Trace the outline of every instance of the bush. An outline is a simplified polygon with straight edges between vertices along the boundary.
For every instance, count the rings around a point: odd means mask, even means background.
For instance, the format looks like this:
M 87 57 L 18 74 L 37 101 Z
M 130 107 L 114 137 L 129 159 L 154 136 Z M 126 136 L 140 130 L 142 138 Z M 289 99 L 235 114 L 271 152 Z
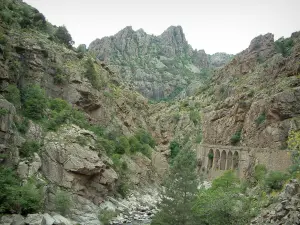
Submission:
M 239 130 L 234 134 L 233 134 L 230 140 L 232 142 L 230 143 L 234 145 L 237 144 L 241 139 L 241 130 Z
M 111 220 L 118 215 L 117 214 L 115 211 L 109 210 L 105 209 L 107 210 L 101 210 L 99 214 L 99 219 L 103 224 L 104 225 L 109 225 Z
M 22 134 L 26 134 L 27 130 L 28 132 L 29 124 L 29 120 L 27 118 L 23 118 L 20 122 L 15 122 L 16 127 L 18 131 Z
M 100 76 L 95 69 L 94 63 L 92 59 L 90 58 L 86 61 L 85 65 L 85 69 L 86 69 L 85 75 L 90 82 L 92 86 L 96 89 L 101 89 L 103 87 L 103 83 L 101 81 Z
M 54 203 L 55 201 L 55 207 L 56 211 L 63 215 L 63 216 L 67 214 L 72 206 L 72 201 L 71 197 L 69 193 L 64 191 L 58 191 L 55 196 Z
M 151 147 L 147 144 L 143 144 L 141 149 L 141 153 L 150 159 L 151 159 L 152 155 L 152 151 Z
M 60 42 L 60 43 L 64 44 L 68 47 L 71 48 L 74 43 L 74 42 L 66 27 L 64 26 L 59 26 L 54 35 Z
M 9 84 L 7 88 L 4 90 L 6 91 L 5 96 L 6 100 L 7 100 L 15 105 L 16 108 L 19 109 L 21 105 L 21 99 L 20 92 L 16 85 L 12 84 Z
M 106 154 L 110 156 L 114 154 L 116 147 L 114 142 L 110 140 L 100 137 L 98 137 L 96 144 L 97 149 L 101 150 L 105 150 Z
M 170 142 L 169 148 L 171 152 L 170 157 L 172 159 L 174 159 L 178 154 L 181 149 L 181 147 L 179 143 L 176 141 L 174 140 Z
M 139 140 L 139 142 L 143 144 L 147 144 L 153 148 L 154 148 L 156 144 L 154 139 L 153 138 L 149 133 L 144 130 L 141 129 L 139 130 L 135 133 L 135 137 Z
M 264 181 L 265 177 L 267 173 L 267 170 L 265 165 L 259 164 L 255 166 L 254 175 L 255 180 L 259 183 Z
M 195 111 L 190 111 L 190 112 L 189 116 L 191 120 L 192 120 L 195 125 L 200 121 L 200 116 L 199 112 Z
M 177 113 L 174 113 L 173 116 L 173 120 L 174 122 L 178 122 L 180 119 L 180 115 L 177 111 Z
M 265 122 L 266 118 L 266 114 L 264 113 L 260 114 L 259 116 L 255 121 L 256 124 L 259 125 Z
M 32 119 L 39 120 L 43 118 L 44 116 L 45 110 L 47 107 L 47 99 L 45 93 L 46 92 L 37 85 L 29 85 L 24 91 L 23 95 L 23 99 L 24 115 Z
M 128 153 L 130 149 L 130 146 L 128 140 L 125 136 L 119 136 L 121 137 L 117 138 L 116 143 L 116 153 L 121 154 Z
M 24 142 L 19 151 L 20 156 L 23 157 L 32 157 L 36 151 L 37 152 L 38 152 L 40 148 L 40 144 L 38 142 L 34 141 L 26 140 L 28 141 Z
M 272 190 L 280 190 L 283 186 L 285 182 L 288 177 L 287 175 L 279 171 L 270 171 L 272 172 L 268 173 L 265 179 L 265 185 Z
M 30 213 L 36 213 L 41 209 L 42 197 L 41 191 L 34 185 L 34 183 L 29 181 L 23 186 L 20 185 L 21 182 L 14 171 L 8 168 L 0 167 L 0 214 L 5 213 L 19 213 L 23 215 Z
M 276 41 L 275 42 L 275 49 L 277 53 L 280 53 L 285 57 L 289 56 L 291 52 L 291 50 L 294 44 L 293 40 L 290 38 L 288 38 L 284 39 L 283 37 L 281 38 Z

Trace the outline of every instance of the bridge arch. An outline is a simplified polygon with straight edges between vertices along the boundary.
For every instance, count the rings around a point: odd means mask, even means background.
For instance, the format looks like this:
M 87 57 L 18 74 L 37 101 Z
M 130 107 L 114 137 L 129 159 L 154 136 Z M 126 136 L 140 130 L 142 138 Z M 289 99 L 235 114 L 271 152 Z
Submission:
M 220 169 L 221 170 L 225 170 L 226 168 L 226 152 L 224 149 L 221 154 Z
M 227 157 L 227 164 L 226 169 L 228 170 L 232 169 L 233 157 L 233 155 L 231 151 L 229 151 Z
M 214 164 L 214 168 L 215 170 L 219 170 L 220 168 L 220 151 L 218 149 L 215 151 Z
M 212 169 L 214 160 L 214 154 L 213 149 L 210 149 L 208 155 L 208 161 L 207 170 L 208 170 Z

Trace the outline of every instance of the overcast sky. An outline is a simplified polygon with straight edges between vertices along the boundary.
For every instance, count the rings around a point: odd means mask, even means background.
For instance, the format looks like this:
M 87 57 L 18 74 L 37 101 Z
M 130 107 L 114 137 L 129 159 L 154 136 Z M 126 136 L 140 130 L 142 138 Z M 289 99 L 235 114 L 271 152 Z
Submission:
M 73 38 L 77 45 L 81 43 L 89 44 L 94 39 L 112 35 L 127 26 L 132 26 L 135 30 L 142 28 L 149 34 L 159 35 L 171 25 L 181 25 L 186 36 L 187 41 L 196 49 L 204 49 L 207 53 L 224 52 L 235 54 L 248 47 L 251 40 L 258 35 L 270 32 L 275 34 L 275 40 L 282 36 L 289 37 L 293 31 L 300 31 L 300 0 L 179 0 L 153 0 L 149 1 L 141 0 L 43 0 L 23 0 L 27 3 L 35 7 L 46 16 L 49 22 L 56 25 L 66 25 Z

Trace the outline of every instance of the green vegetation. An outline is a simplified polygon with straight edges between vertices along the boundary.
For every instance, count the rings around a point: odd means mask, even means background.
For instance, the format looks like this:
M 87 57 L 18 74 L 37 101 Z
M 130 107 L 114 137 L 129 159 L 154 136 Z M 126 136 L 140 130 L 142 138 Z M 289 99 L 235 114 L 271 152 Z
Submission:
M 293 164 L 290 169 L 290 173 L 295 177 L 300 177 L 300 131 L 291 131 L 288 138 L 288 147 L 291 151 L 292 149 L 292 156 Z
M 19 109 L 21 105 L 21 97 L 20 92 L 16 85 L 12 84 L 9 84 L 5 90 L 6 91 L 5 95 L 4 95 L 7 100 L 13 104 L 17 108 L 15 109 Z
M 233 134 L 230 140 L 232 142 L 230 143 L 234 145 L 237 144 L 241 139 L 241 134 L 242 130 L 238 130 L 235 134 Z
M 55 197 L 54 202 L 56 211 L 63 215 L 67 215 L 69 211 L 72 206 L 73 203 L 72 202 L 71 196 L 68 192 L 62 191 L 57 191 Z
M 38 152 L 40 148 L 40 144 L 38 142 L 31 140 L 26 140 L 22 145 L 19 151 L 20 156 L 23 157 L 32 157 L 36 151 L 37 152 Z
M 42 191 L 35 185 L 33 181 L 29 180 L 25 185 L 19 185 L 22 183 L 14 171 L 8 168 L 0 167 L 0 214 L 7 213 L 19 213 L 23 215 L 27 215 L 29 213 L 36 213 L 41 209 L 42 205 Z
M 195 139 L 195 143 L 199 143 L 197 144 L 201 143 L 202 139 L 202 129 L 200 129 L 198 130 L 198 134 L 197 134 Z
M 85 69 L 86 69 L 85 75 L 88 79 L 94 88 L 99 90 L 100 89 L 105 85 L 103 82 L 102 80 L 101 82 L 100 76 L 97 72 L 95 68 L 93 60 L 90 58 L 86 61 L 85 65 Z
M 15 124 L 17 129 L 21 134 L 25 134 L 28 130 L 29 126 L 29 120 L 25 117 L 20 121 L 15 121 Z
M 0 109 L 0 116 L 4 116 L 8 114 L 10 112 L 6 109 Z
M 199 224 L 193 212 L 194 202 L 197 192 L 197 183 L 196 168 L 196 157 L 195 153 L 189 150 L 180 151 L 173 163 L 171 167 L 169 176 L 166 180 L 164 185 L 165 189 L 162 196 L 162 201 L 158 206 L 160 211 L 155 215 L 150 225 L 166 225 L 164 224 L 181 225 L 185 224 L 188 225 Z
M 256 124 L 259 125 L 265 122 L 266 118 L 266 114 L 264 112 L 262 113 L 261 113 L 257 119 L 255 121 Z
M 272 171 L 268 173 L 265 178 L 265 184 L 268 189 L 273 190 L 278 190 L 282 189 L 283 185 L 287 179 L 288 178 L 287 174 L 283 173 L 279 171 Z
M 65 26 L 59 26 L 56 31 L 54 35 L 60 43 L 64 44 L 68 47 L 71 48 L 74 43 L 74 40 L 73 42 L 72 38 L 67 29 Z
M 195 125 L 199 123 L 197 122 L 200 122 L 201 119 L 200 116 L 199 112 L 198 112 L 194 110 L 192 111 L 190 111 L 189 118 L 190 116 L 190 120 L 192 120 Z
M 46 95 L 44 90 L 42 89 L 37 85 L 28 85 L 30 86 L 26 87 L 22 94 L 23 106 L 23 111 L 25 116 L 32 119 L 37 120 L 39 120 L 43 118 L 45 114 L 45 110 L 47 106 L 47 100 Z
M 291 50 L 294 44 L 293 40 L 290 38 L 288 38 L 284 39 L 283 37 L 281 38 L 276 41 L 275 42 L 275 49 L 277 53 L 281 53 L 282 55 L 282 56 L 286 57 L 290 55 L 291 54 Z
M 106 210 L 101 210 L 99 214 L 99 219 L 102 223 L 104 225 L 109 225 L 111 220 L 118 215 L 117 214 L 116 212 L 111 210 L 108 210 L 104 209 Z
M 42 14 L 36 9 L 24 3 L 18 1 L 6 0 L 2 0 L 0 3 L 0 18 L 3 22 L 12 27 L 25 28 L 35 28 L 41 31 L 45 31 L 47 23 L 45 18 L 43 14 Z
M 180 152 L 181 148 L 180 144 L 175 140 L 174 140 L 170 142 L 169 148 L 171 152 L 170 157 L 171 160 L 175 159 L 175 158 L 178 154 Z

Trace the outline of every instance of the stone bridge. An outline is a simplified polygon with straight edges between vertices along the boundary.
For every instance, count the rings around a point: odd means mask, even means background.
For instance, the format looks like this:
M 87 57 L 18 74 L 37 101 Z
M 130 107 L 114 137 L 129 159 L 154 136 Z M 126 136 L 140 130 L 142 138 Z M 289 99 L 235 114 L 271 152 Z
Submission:
M 212 179 L 220 175 L 226 171 L 231 169 L 236 171 L 239 177 L 244 177 L 249 169 L 257 164 L 263 164 L 270 170 L 275 170 L 284 171 L 291 165 L 291 161 L 290 152 L 286 150 L 277 150 L 265 148 L 254 148 L 242 146 L 224 146 L 216 145 L 202 144 L 197 146 L 197 150 L 198 166 L 199 170 L 206 173 L 208 177 Z

